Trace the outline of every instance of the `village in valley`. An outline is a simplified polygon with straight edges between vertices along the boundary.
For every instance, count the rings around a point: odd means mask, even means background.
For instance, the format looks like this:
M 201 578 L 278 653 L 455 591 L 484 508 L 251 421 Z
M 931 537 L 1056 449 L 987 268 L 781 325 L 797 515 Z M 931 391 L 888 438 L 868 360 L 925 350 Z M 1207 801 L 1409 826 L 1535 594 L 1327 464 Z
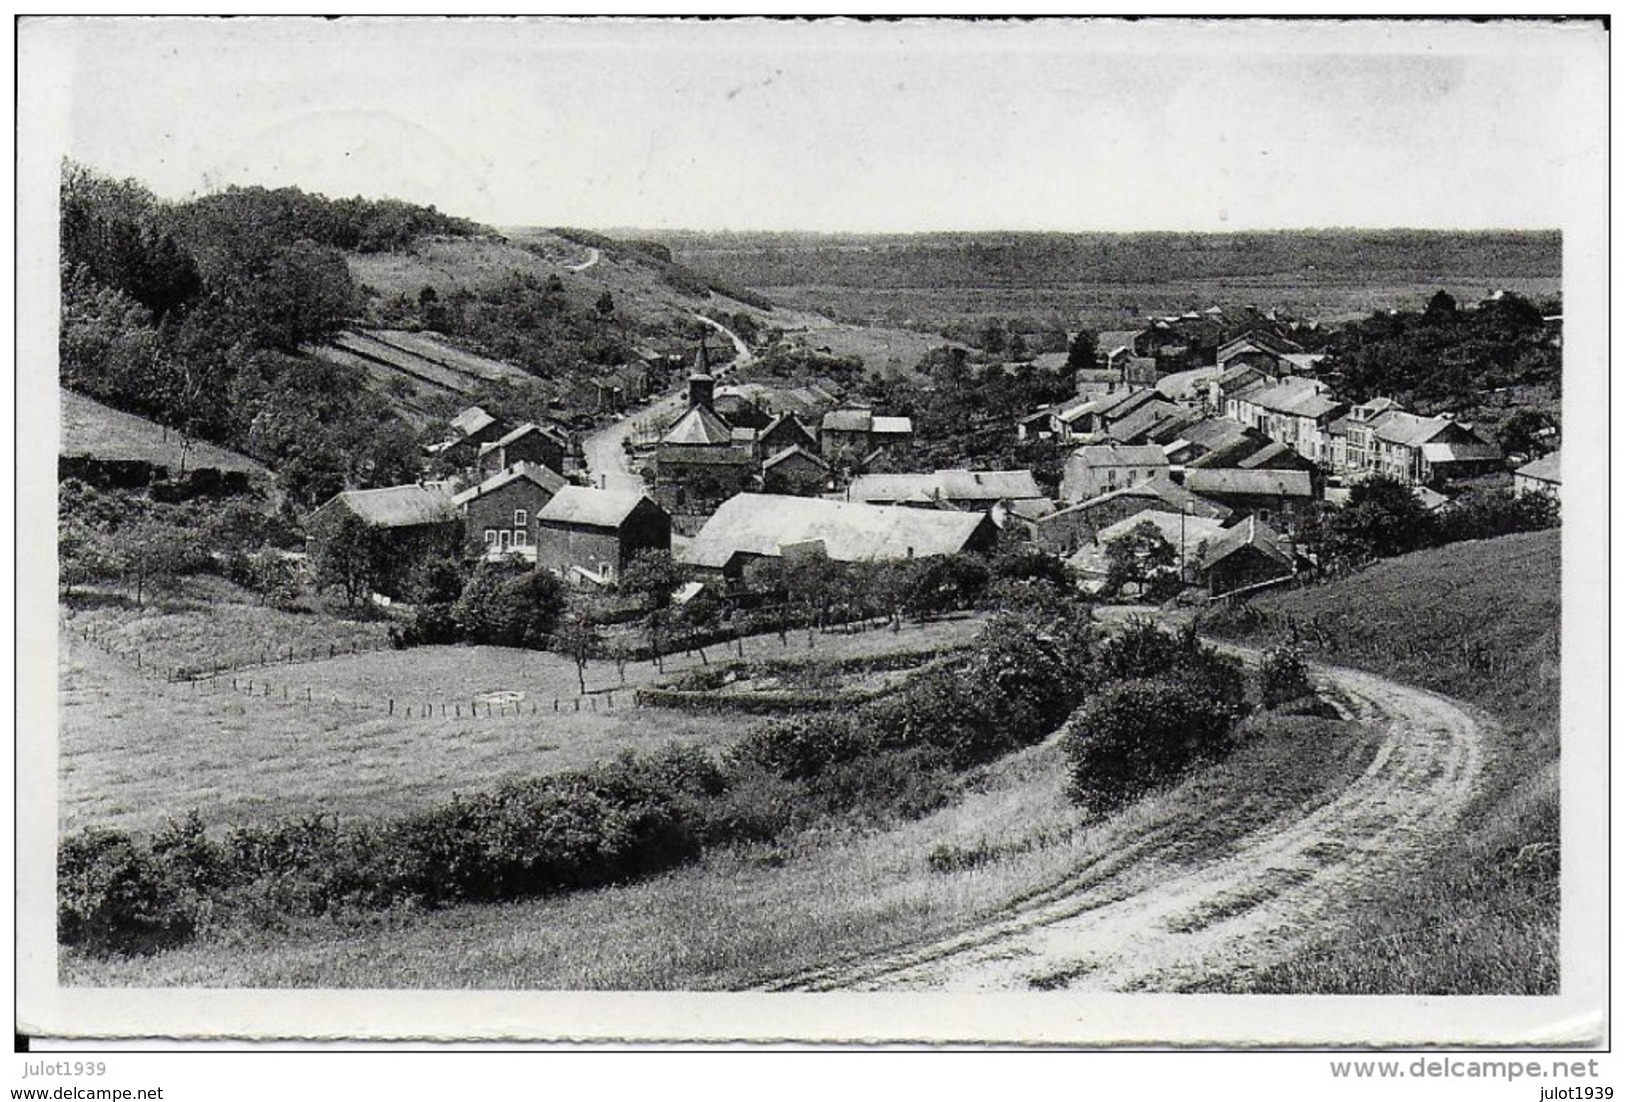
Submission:
M 1019 442 L 1052 442 L 1064 456 L 1059 484 L 1046 487 L 1025 469 L 900 470 L 897 457 L 916 443 L 912 420 L 855 400 L 828 377 L 793 386 L 730 383 L 702 340 L 693 354 L 677 413 L 655 418 L 637 404 L 618 409 L 606 433 L 626 440 L 612 467 L 592 470 L 568 424 L 523 422 L 477 405 L 459 411 L 427 452 L 450 477 L 341 493 L 311 514 L 312 539 L 355 538 L 323 535 L 344 516 L 391 548 L 379 561 L 406 578 L 415 554 L 461 550 L 468 561 L 510 561 L 548 570 L 572 586 L 609 591 L 638 555 L 665 551 L 690 582 L 685 599 L 709 590 L 718 603 L 748 595 L 747 568 L 767 560 L 810 555 L 845 564 L 993 553 L 998 546 L 1028 545 L 1065 563 L 1085 591 L 1114 597 L 1195 588 L 1208 600 L 1237 596 L 1322 571 L 1322 509 L 1343 506 L 1372 477 L 1401 486 L 1428 515 L 1447 508 L 1461 490 L 1494 486 L 1555 502 L 1561 488 L 1556 428 L 1548 424 L 1534 442 L 1540 457 L 1504 453 L 1493 431 L 1450 415 L 1419 415 L 1384 395 L 1357 402 L 1341 396 L 1325 354 L 1306 354 L 1272 317 L 1246 309 L 1235 322 L 1216 306 L 1201 313 L 1151 318 L 1143 329 L 1081 334 L 1098 349 L 1084 368 L 1072 353 L 1046 353 L 1010 367 L 1075 381 L 1075 396 L 1033 410 L 1001 428 Z M 631 392 L 646 398 L 653 369 L 643 362 Z M 372 587 L 385 600 L 404 595 L 380 576 Z M 1561 317 L 1541 319 L 1553 343 L 1560 339 Z

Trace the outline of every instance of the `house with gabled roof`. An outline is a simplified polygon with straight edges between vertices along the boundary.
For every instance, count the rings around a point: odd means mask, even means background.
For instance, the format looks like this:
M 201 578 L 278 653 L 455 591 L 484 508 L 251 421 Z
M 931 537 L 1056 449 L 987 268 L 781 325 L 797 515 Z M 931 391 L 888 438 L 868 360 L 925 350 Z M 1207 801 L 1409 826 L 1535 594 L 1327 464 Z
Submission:
M 832 477 L 832 467 L 815 453 L 797 444 L 792 444 L 777 451 L 762 463 L 762 487 L 764 492 L 800 496 L 812 496 L 824 492 L 829 488 Z
M 1232 519 L 1233 511 L 1228 507 L 1195 494 L 1163 474 L 1055 511 L 1038 519 L 1034 526 L 1034 539 L 1043 549 L 1065 556 L 1094 541 L 1099 531 L 1125 518 L 1148 510 L 1197 517 L 1223 523 Z
M 480 445 L 477 455 L 477 466 L 482 477 L 488 477 L 521 463 L 541 465 L 558 472 L 563 472 L 568 444 L 555 430 L 526 421 L 496 440 Z
M 513 426 L 479 406 L 471 406 L 460 411 L 448 421 L 450 436 L 425 450 L 432 454 L 442 456 L 453 463 L 466 467 L 474 464 L 481 446 L 493 442 L 506 434 Z
M 1296 557 L 1290 543 L 1264 521 L 1254 515 L 1207 542 L 1195 568 L 1196 576 L 1213 598 L 1289 580 L 1296 575 Z
M 466 552 L 469 556 L 498 559 L 515 554 L 534 561 L 538 518 L 542 510 L 568 482 L 555 470 L 543 464 L 519 462 L 456 494 L 451 500 L 463 517 Z
M 1295 529 L 1299 518 L 1317 498 L 1314 480 L 1310 472 L 1298 470 L 1239 469 L 1229 468 L 1213 469 L 1192 467 L 1184 471 L 1183 484 L 1188 491 L 1231 508 L 1238 514 L 1254 514 L 1267 523 Z
M 1561 495 L 1561 469 L 1560 452 L 1554 452 L 1544 457 L 1534 460 L 1517 469 L 1513 477 L 1514 492 L 1521 494 L 1538 494 L 1555 498 Z
M 794 414 L 786 412 L 779 415 L 761 430 L 756 439 L 757 453 L 761 456 L 775 455 L 789 447 L 798 447 L 810 453 L 818 453 L 818 444 L 815 436 Z
M 535 517 L 537 566 L 551 570 L 573 584 L 612 585 L 630 560 L 643 551 L 668 551 L 672 548 L 670 516 L 655 502 L 638 492 L 616 491 L 567 485 L 561 488 Z
M 1074 450 L 1065 463 L 1060 489 L 1061 499 L 1071 502 L 1084 501 L 1114 490 L 1132 485 L 1159 474 L 1166 474 L 1169 466 L 1166 456 L 1159 445 L 1085 445 Z
M 463 539 L 462 517 L 444 485 L 414 483 L 396 486 L 340 492 L 309 515 L 304 523 L 313 553 L 329 540 L 346 538 L 347 522 L 359 522 L 373 533 L 377 554 L 373 580 L 378 592 L 394 598 L 401 595 L 416 563 L 427 557 L 456 557 Z
M 1327 461 L 1330 451 L 1329 424 L 1346 411 L 1347 406 L 1328 395 L 1324 384 L 1311 379 L 1288 377 L 1275 384 L 1238 394 L 1231 399 L 1235 411 L 1231 416 L 1236 420 L 1290 446 L 1306 459 L 1317 462 Z
M 786 552 L 818 550 L 835 562 L 869 562 L 920 558 L 991 549 L 997 539 L 997 528 L 988 514 L 881 506 L 860 503 L 769 494 L 741 494 L 722 504 L 680 554 L 680 561 L 698 571 L 738 578 L 750 562 L 781 558 Z

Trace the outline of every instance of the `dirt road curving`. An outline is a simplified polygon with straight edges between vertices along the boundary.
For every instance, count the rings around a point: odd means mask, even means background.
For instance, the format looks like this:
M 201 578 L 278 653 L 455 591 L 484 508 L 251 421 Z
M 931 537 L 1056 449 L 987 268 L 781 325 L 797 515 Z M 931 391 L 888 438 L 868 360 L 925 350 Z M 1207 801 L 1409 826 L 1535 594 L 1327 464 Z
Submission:
M 1480 726 L 1451 700 L 1362 672 L 1339 668 L 1316 668 L 1316 676 L 1346 697 L 1351 718 L 1387 725 L 1371 766 L 1333 800 L 1305 816 L 1242 839 L 1233 853 L 1192 867 L 1158 857 L 1167 838 L 1128 836 L 1111 857 L 1022 902 L 1006 915 L 954 936 L 874 960 L 844 964 L 774 984 L 774 990 L 984 990 L 1063 989 L 1087 991 L 1171 990 L 1204 977 L 1220 976 L 1282 960 L 1315 931 L 1317 921 L 1335 904 L 1358 893 L 1371 878 L 1405 865 L 1425 843 L 1450 830 L 1474 791 L 1482 764 Z

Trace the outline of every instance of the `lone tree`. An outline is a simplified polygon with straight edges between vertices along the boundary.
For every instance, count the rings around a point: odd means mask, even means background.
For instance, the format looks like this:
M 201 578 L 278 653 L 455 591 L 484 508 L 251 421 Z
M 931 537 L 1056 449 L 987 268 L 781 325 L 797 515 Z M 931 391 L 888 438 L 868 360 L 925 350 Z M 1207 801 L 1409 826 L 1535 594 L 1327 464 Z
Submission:
M 340 588 L 348 607 L 358 607 L 373 590 L 381 571 L 384 549 L 376 530 L 355 514 L 345 511 L 321 531 L 310 555 L 317 589 Z
M 1105 547 L 1107 563 L 1106 591 L 1115 594 L 1120 593 L 1127 584 L 1134 583 L 1141 594 L 1152 595 L 1170 588 L 1177 590 L 1179 581 L 1176 565 L 1178 554 L 1174 547 L 1151 522 L 1147 521 L 1137 525 L 1130 531 L 1108 542 Z
M 1067 370 L 1072 371 L 1093 369 L 1097 366 L 1098 350 L 1098 342 L 1097 335 L 1089 329 L 1081 329 L 1072 340 L 1068 349 Z
M 623 592 L 638 596 L 644 606 L 651 650 L 658 661 L 661 656 L 660 645 L 661 630 L 675 590 L 684 582 L 684 575 L 668 550 L 647 550 L 636 554 L 623 571 L 617 587 Z
M 586 694 L 585 671 L 589 661 L 600 654 L 602 640 L 596 626 L 585 616 L 577 615 L 567 619 L 555 630 L 553 640 L 554 648 L 572 659 L 577 673 L 580 692 Z

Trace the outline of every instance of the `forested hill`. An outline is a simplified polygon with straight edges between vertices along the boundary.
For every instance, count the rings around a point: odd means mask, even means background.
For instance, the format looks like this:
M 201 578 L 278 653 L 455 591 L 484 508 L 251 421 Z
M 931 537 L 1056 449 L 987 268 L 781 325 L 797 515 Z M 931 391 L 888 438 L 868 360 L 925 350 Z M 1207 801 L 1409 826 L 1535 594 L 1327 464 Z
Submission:
M 1039 286 L 1099 282 L 1139 284 L 1181 280 L 1291 276 L 1380 282 L 1468 274 L 1484 279 L 1556 278 L 1561 272 L 1561 235 L 1555 231 L 1525 231 L 1318 230 L 1226 233 L 944 233 L 892 235 L 662 231 L 636 231 L 668 246 L 676 260 L 714 273 L 730 283 L 758 289 L 814 283 L 873 288 Z
M 749 307 L 651 247 L 549 231 L 514 239 L 461 218 L 397 200 L 331 199 L 294 188 L 233 187 L 194 199 L 164 202 L 135 180 L 116 180 L 70 163 L 61 178 L 62 317 L 59 372 L 63 387 L 185 434 L 236 450 L 273 469 L 294 508 L 309 508 L 345 488 L 387 485 L 419 477 L 423 438 L 402 417 L 402 396 L 340 357 L 316 355 L 340 332 L 358 325 L 431 332 L 462 351 L 504 360 L 517 374 L 499 394 L 458 393 L 416 420 L 430 427 L 462 404 L 489 400 L 516 409 L 547 409 L 564 418 L 597 412 L 591 378 L 628 361 L 648 341 L 681 345 L 704 330 L 693 316 L 703 309 L 740 326 L 772 312 L 764 299 Z

